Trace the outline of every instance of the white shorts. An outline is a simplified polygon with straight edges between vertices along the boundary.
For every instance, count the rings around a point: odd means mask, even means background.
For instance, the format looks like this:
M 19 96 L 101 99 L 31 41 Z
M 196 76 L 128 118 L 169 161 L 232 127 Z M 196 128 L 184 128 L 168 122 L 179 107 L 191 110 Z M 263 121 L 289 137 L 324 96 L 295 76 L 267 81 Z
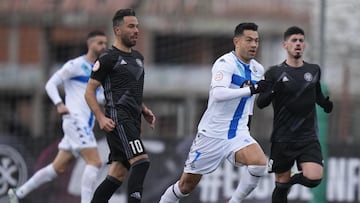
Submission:
M 59 149 L 66 151 L 70 151 L 75 155 L 73 156 L 78 156 L 80 151 L 83 149 L 88 148 L 92 148 L 97 147 L 97 143 L 92 130 L 88 125 L 87 123 L 84 123 L 80 120 L 73 116 L 69 115 L 64 115 L 63 118 L 62 126 L 63 128 L 64 136 L 58 146 Z
M 235 161 L 235 153 L 241 149 L 249 145 L 258 142 L 251 137 L 248 131 L 245 131 L 230 140 L 208 137 L 202 134 L 198 133 L 195 138 L 190 149 L 187 160 L 185 162 L 184 173 L 201 174 L 207 174 L 212 172 L 218 168 L 222 163 L 226 159 L 235 166 L 241 166 L 241 164 Z

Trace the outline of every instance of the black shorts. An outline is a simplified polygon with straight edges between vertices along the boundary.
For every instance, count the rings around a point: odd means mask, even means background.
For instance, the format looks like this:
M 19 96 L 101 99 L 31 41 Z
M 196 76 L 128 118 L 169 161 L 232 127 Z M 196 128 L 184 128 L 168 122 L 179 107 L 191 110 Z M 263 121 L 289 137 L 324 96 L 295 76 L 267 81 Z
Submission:
M 108 145 L 110 150 L 109 159 L 109 164 L 113 161 L 117 161 L 123 163 L 123 165 L 129 169 L 130 165 L 129 160 L 135 157 L 146 153 L 143 143 L 140 138 L 140 129 L 132 122 L 125 122 L 118 124 L 114 130 L 110 132 L 106 135 Z
M 317 164 L 323 165 L 323 160 L 320 143 L 316 140 L 317 141 L 307 142 L 280 143 L 272 143 L 271 148 L 270 156 L 268 164 L 268 172 L 282 173 L 287 171 L 291 169 L 295 162 L 297 163 L 298 170 L 301 170 L 300 163 L 309 162 L 319 163 Z

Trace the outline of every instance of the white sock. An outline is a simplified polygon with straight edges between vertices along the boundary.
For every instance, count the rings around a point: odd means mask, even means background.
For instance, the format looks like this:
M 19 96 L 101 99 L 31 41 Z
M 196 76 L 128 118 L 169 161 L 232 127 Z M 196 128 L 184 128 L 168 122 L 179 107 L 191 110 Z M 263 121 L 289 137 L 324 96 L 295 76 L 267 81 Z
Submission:
M 93 196 L 94 190 L 94 184 L 96 180 L 98 174 L 99 168 L 96 167 L 92 165 L 86 165 L 82 176 L 81 187 L 81 203 L 90 203 Z
M 45 167 L 39 170 L 25 183 L 19 188 L 16 191 L 16 195 L 21 199 L 28 195 L 31 192 L 36 189 L 43 184 L 51 181 L 57 177 L 57 175 L 51 163 Z
M 242 170 L 241 174 L 241 178 L 239 183 L 229 202 L 230 203 L 241 203 L 243 199 L 245 199 L 257 186 L 263 173 L 262 171 L 266 172 L 265 171 L 267 166 L 249 166 L 248 165 L 247 170 Z M 249 170 L 255 172 L 255 175 L 250 174 Z
M 189 195 L 190 194 L 185 194 L 181 193 L 179 186 L 179 181 L 174 184 L 168 187 L 164 194 L 162 196 L 159 203 L 178 203 L 180 199 Z

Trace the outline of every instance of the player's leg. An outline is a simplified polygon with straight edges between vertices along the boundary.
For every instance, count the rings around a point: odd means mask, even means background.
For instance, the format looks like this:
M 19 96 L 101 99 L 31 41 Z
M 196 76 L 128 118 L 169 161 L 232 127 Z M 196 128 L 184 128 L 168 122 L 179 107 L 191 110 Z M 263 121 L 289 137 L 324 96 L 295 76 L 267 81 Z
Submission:
M 49 182 L 56 178 L 59 174 L 62 174 L 69 165 L 74 158 L 71 152 L 65 151 L 60 149 L 56 157 L 52 163 L 43 168 L 39 170 L 25 183 L 19 188 L 16 191 L 16 195 L 21 199 L 37 188 L 45 183 Z
M 195 138 L 189 152 L 187 160 L 185 162 L 184 172 L 179 181 L 167 188 L 167 189 L 161 198 L 160 203 L 177 203 L 181 199 L 189 195 L 194 189 L 200 181 L 203 174 L 207 174 L 212 172 L 217 169 L 224 159 L 227 153 L 224 151 L 230 144 L 227 140 L 221 139 L 217 139 L 206 136 L 198 133 Z
M 266 157 L 263 151 L 258 143 L 255 142 L 246 146 L 235 152 L 235 162 L 244 165 L 246 165 L 247 169 L 242 171 L 241 175 L 241 179 L 238 185 L 229 202 L 230 203 L 239 203 L 249 195 L 257 186 L 259 182 L 261 177 L 265 174 L 267 165 Z
M 109 169 L 107 177 L 104 180 L 97 188 L 94 193 L 91 203 L 108 203 L 109 200 L 113 194 L 122 184 L 127 174 L 130 164 L 125 164 L 118 161 L 112 161 L 112 162 Z
M 291 186 L 290 182 L 289 184 L 291 174 L 291 170 L 288 170 L 288 171 L 281 173 L 275 173 L 275 187 L 272 194 L 272 203 L 287 203 L 287 196 L 290 190 Z
M 100 166 L 101 166 L 101 161 L 96 147 L 91 147 L 93 148 L 86 148 L 81 150 L 80 153 L 81 156 L 84 160 L 86 164 L 84 170 L 82 177 L 81 186 L 81 203 L 89 203 L 91 200 L 93 196 L 94 190 L 94 184 L 96 180 Z
M 294 144 L 284 143 L 272 143 L 271 148 L 269 164 L 269 172 L 275 172 L 275 187 L 272 194 L 272 203 L 287 203 L 287 196 L 290 190 L 291 186 L 290 181 L 291 173 L 291 169 L 294 163 L 297 152 Z
M 197 174 L 183 173 L 179 181 L 178 181 L 174 184 L 168 187 L 164 194 L 162 196 L 159 203 L 178 203 L 180 199 L 181 199 L 189 195 L 194 189 L 200 181 L 202 176 L 201 174 Z
M 321 183 L 322 178 L 323 168 L 320 164 L 316 163 L 307 162 L 305 163 L 301 163 L 302 172 L 296 174 L 292 176 L 290 182 L 292 185 L 296 184 L 300 184 L 305 186 L 311 188 L 315 187 Z
M 140 203 L 142 198 L 144 180 L 150 165 L 150 160 L 147 154 L 142 154 L 140 155 L 135 157 L 129 160 L 129 162 L 131 165 L 131 173 L 129 174 L 128 185 L 128 203 Z
M 98 186 L 94 193 L 91 203 L 107 203 L 113 194 L 122 184 L 131 166 L 128 160 L 132 158 L 133 154 L 129 145 L 129 135 L 128 137 L 129 132 L 125 130 L 122 124 L 118 124 L 113 131 L 109 132 L 106 136 L 110 151 L 109 162 L 111 162 L 108 174 L 104 181 Z M 142 143 L 140 143 L 142 148 Z M 139 130 L 135 131 L 138 132 Z
M 311 188 L 315 187 L 320 184 L 323 176 L 323 166 L 322 162 L 323 162 L 322 154 L 320 145 L 318 141 L 311 143 L 305 143 L 303 147 L 301 155 L 298 161 L 300 164 L 301 173 L 298 173 L 292 176 L 290 182 L 292 184 L 300 184 Z

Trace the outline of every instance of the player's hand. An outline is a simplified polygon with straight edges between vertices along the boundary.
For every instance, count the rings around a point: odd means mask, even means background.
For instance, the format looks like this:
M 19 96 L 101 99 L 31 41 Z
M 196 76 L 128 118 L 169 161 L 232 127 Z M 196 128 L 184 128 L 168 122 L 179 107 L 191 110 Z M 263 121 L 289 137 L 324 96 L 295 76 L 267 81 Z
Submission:
M 271 91 L 272 87 L 272 86 L 271 82 L 265 80 L 261 80 L 257 82 L 254 86 L 256 90 L 257 91 L 255 92 L 262 93 L 266 92 Z
M 329 97 L 326 97 L 322 107 L 323 107 L 324 111 L 324 112 L 329 113 L 332 111 L 333 107 L 333 103 L 334 102 L 330 101 Z
M 143 108 L 142 113 L 144 118 L 150 125 L 153 130 L 155 128 L 156 118 L 152 111 L 148 108 Z
M 251 95 L 256 94 L 257 94 L 257 91 L 255 87 L 250 80 L 247 80 L 243 82 L 240 87 L 242 88 L 247 87 L 251 88 L 250 89 Z
M 284 87 L 284 83 L 282 81 L 278 81 L 276 82 L 275 82 L 272 88 L 272 92 L 275 93 L 281 91 Z
M 70 114 L 69 110 L 68 109 L 65 105 L 65 104 L 61 102 L 62 103 L 57 104 L 56 106 L 58 114 L 62 115 L 61 116 L 63 115 Z
M 99 119 L 98 120 L 100 129 L 101 129 L 107 132 L 111 132 L 115 127 L 115 122 L 111 119 L 104 116 Z
M 242 85 L 242 87 L 248 86 L 250 88 L 251 94 L 251 95 L 260 93 L 268 91 L 272 90 L 271 89 L 271 83 L 267 82 L 269 81 L 261 80 L 259 81 L 255 84 L 253 84 L 250 80 L 246 80 Z

